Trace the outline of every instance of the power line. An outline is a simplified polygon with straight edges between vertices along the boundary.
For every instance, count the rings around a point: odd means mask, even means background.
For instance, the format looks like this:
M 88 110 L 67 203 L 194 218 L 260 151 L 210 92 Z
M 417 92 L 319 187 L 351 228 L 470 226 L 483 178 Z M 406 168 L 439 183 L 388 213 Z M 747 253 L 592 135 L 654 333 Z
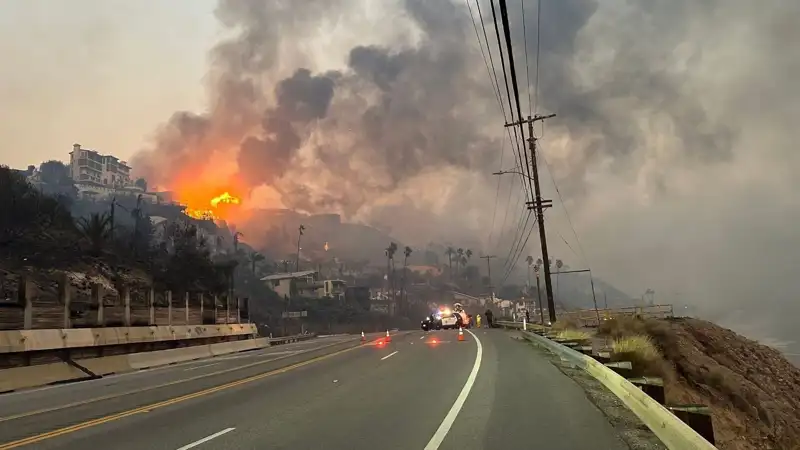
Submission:
M 514 240 L 506 256 L 506 261 L 504 266 L 504 270 L 508 269 L 511 263 L 509 262 L 513 259 L 512 255 L 516 255 L 519 246 L 521 242 L 529 221 L 531 214 L 530 210 L 528 210 L 527 213 L 520 217 L 518 224 L 517 229 Z
M 499 246 L 505 233 L 508 215 L 510 209 L 511 201 L 511 196 L 513 191 L 515 180 L 513 177 L 509 185 L 508 194 L 508 198 L 506 204 L 506 208 L 500 235 L 498 239 L 498 246 Z M 519 198 L 519 191 L 517 191 L 517 199 Z M 518 200 L 515 200 L 515 204 Z
M 514 93 L 517 116 L 519 120 L 520 135 L 525 141 L 524 125 L 523 127 L 519 95 L 519 90 L 516 73 L 511 37 L 506 0 L 499 0 L 501 14 L 501 18 L 503 23 L 505 39 L 509 58 L 509 68 L 511 76 L 512 85 Z M 531 197 L 535 196 L 532 182 L 530 164 L 528 157 L 528 153 L 523 147 L 523 152 L 525 156 L 525 166 L 528 176 L 528 181 Z
M 501 63 L 509 106 L 509 111 L 513 122 L 514 119 L 514 109 L 512 104 L 511 95 L 506 68 L 505 60 L 500 33 L 500 28 L 498 24 L 494 1 L 490 0 L 492 15 Z M 515 128 L 513 132 L 518 145 L 516 153 L 520 167 L 523 165 L 521 154 L 525 151 L 524 146 L 519 144 L 524 142 L 524 133 L 518 135 Z M 515 76 L 515 70 L 513 66 L 513 55 L 509 53 L 509 64 L 512 72 L 512 80 L 514 80 L 515 96 L 518 115 L 520 112 L 518 95 Z M 526 201 L 533 197 L 532 188 L 529 195 L 528 190 L 525 190 L 526 196 Z M 520 180 L 524 188 L 524 177 L 520 176 Z M 509 46 L 509 52 L 511 47 Z
M 578 236 L 575 228 L 571 220 L 571 218 L 559 188 L 555 179 L 555 176 L 550 168 L 549 164 L 546 159 L 546 157 L 542 154 L 541 156 L 556 191 L 560 202 L 564 211 L 566 217 L 574 236 L 584 262 L 589 269 L 589 265 L 590 266 L 587 259 L 580 240 Z
M 533 109 L 531 97 L 531 87 L 529 71 L 527 31 L 526 22 L 526 18 L 524 4 L 524 0 L 520 0 L 521 11 L 522 15 L 523 30 L 524 50 L 525 54 L 526 70 L 526 80 L 528 97 L 529 111 L 529 116 L 533 115 Z M 538 60 L 537 65 L 538 67 Z
M 541 0 L 537 0 L 537 34 L 536 49 L 535 68 L 536 72 L 535 75 L 535 87 L 534 102 L 535 106 L 534 109 L 534 113 L 538 112 L 538 107 L 539 101 L 538 97 L 539 91 L 539 72 L 540 42 L 541 20 Z
M 523 251 L 526 247 L 528 241 L 537 222 L 537 219 L 534 219 L 534 221 L 531 225 L 531 227 L 528 232 L 524 242 L 520 248 L 519 252 L 516 256 L 513 264 L 509 269 L 504 277 L 503 284 L 511 274 L 516 266 Z
M 488 62 L 476 23 L 475 18 L 469 0 L 465 0 L 473 25 L 483 60 L 485 64 L 489 78 L 504 120 L 508 120 L 502 100 L 502 95 L 492 54 L 480 6 L 479 0 L 476 0 L 476 4 L 479 18 L 488 54 Z M 498 180 L 495 203 L 493 209 L 493 215 L 489 238 L 489 245 L 491 245 L 491 240 L 493 235 L 495 222 L 500 190 L 501 180 Z M 511 143 L 513 153 L 514 147 L 514 140 L 512 139 L 510 130 L 506 130 L 508 138 Z M 504 142 L 501 148 L 500 169 L 502 166 L 504 156 Z M 507 203 L 506 216 L 508 211 L 509 203 Z M 518 141 L 516 146 L 520 147 Z M 510 203 L 510 190 L 509 192 L 509 201 Z M 505 227 L 505 218 L 504 223 L 503 227 Z
M 489 54 L 488 60 L 483 46 L 472 9 L 470 5 L 469 0 L 465 0 L 472 22 L 481 53 L 483 59 L 490 79 L 491 84 L 502 113 L 505 120 L 506 116 L 502 100 L 502 95 L 499 86 L 499 80 L 497 80 L 496 70 L 494 65 L 488 38 L 486 38 L 486 48 Z M 484 31 L 484 36 L 486 36 L 485 29 L 483 25 L 482 17 L 480 17 L 481 26 Z M 478 0 L 475 1 L 478 6 L 479 16 L 480 16 L 480 7 L 478 1 Z
M 496 195 L 494 203 L 492 219 L 488 241 L 488 245 L 486 246 L 491 246 L 491 243 L 493 235 L 496 217 L 497 208 L 499 199 L 501 179 L 498 178 L 498 181 L 496 191 Z M 504 139 L 501 148 L 501 152 L 500 163 L 502 167 L 503 156 L 504 152 L 505 140 Z

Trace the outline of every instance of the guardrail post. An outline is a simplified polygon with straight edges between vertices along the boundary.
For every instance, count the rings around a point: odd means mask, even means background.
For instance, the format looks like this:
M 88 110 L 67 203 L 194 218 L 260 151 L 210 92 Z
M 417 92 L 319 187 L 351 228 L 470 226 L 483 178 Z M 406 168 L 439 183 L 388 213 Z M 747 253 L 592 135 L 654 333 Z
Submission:
M 96 325 L 100 327 L 105 327 L 104 312 L 104 305 L 102 297 L 102 288 L 99 283 L 92 283 L 91 288 L 91 300 L 92 304 L 97 304 L 97 308 Z
M 715 440 L 712 420 L 710 408 L 704 405 L 674 405 L 666 407 L 671 412 L 709 442 L 715 446 Z
M 200 313 L 200 321 L 201 325 L 205 323 L 204 320 L 204 295 L 201 291 L 201 293 L 199 293 Z
M 148 325 L 153 327 L 156 323 L 155 316 L 155 293 L 154 288 L 151 287 L 147 293 L 147 302 L 149 310 L 149 316 Z
M 190 323 L 189 306 L 190 293 L 187 291 L 185 294 L 184 303 L 185 323 L 187 325 Z
M 629 361 L 619 361 L 615 362 L 610 362 L 605 364 L 605 366 L 616 373 L 624 378 L 630 378 L 633 373 L 633 364 Z
M 26 276 L 21 276 L 18 281 L 18 302 L 24 306 L 23 321 L 23 329 L 32 329 L 33 321 L 33 310 L 32 291 L 30 283 Z
M 237 311 L 236 322 L 237 324 L 241 324 L 241 301 L 240 297 L 236 296 L 236 305 Z
M 660 404 L 664 406 L 666 398 L 663 379 L 650 377 L 642 377 L 638 378 L 634 378 L 627 380 L 641 389 L 644 392 Z
M 168 304 L 168 326 L 172 326 L 172 291 L 170 290 L 165 292 L 167 302 Z
M 215 297 L 214 302 L 213 308 L 214 318 L 214 324 L 217 324 L 217 319 L 218 315 L 217 308 L 218 310 L 217 301 Z
M 121 290 L 120 294 L 123 300 L 124 310 L 123 323 L 125 327 L 131 327 L 131 298 L 130 291 L 129 287 L 121 287 L 120 290 Z
M 65 273 L 60 278 L 58 288 L 59 301 L 63 304 L 63 328 L 66 329 L 72 328 L 71 321 L 71 310 L 70 305 L 71 301 L 69 288 L 71 284 L 69 276 Z
M 226 300 L 226 316 L 225 323 L 228 324 L 229 324 L 230 320 L 230 306 L 231 300 L 232 299 L 228 298 Z

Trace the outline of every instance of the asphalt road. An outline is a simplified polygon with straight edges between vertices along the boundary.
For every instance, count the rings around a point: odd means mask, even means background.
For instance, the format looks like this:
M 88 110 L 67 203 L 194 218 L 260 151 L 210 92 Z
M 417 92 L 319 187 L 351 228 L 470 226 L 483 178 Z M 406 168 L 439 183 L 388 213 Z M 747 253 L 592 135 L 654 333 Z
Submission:
M 474 335 L 466 333 L 467 342 L 457 342 L 457 331 L 417 332 L 396 336 L 390 344 L 354 346 L 329 341 L 336 353 L 320 359 L 308 359 L 324 351 L 277 355 L 265 350 L 89 382 L 0 396 L 0 443 L 24 440 L 18 444 L 0 444 L 0 450 L 20 447 L 80 450 L 91 448 L 174 450 L 201 449 L 460 449 L 504 449 L 545 448 L 550 450 L 627 449 L 600 411 L 588 401 L 582 389 L 524 343 L 511 339 L 509 333 L 501 330 L 474 330 Z M 314 348 L 319 340 L 272 348 L 272 352 Z

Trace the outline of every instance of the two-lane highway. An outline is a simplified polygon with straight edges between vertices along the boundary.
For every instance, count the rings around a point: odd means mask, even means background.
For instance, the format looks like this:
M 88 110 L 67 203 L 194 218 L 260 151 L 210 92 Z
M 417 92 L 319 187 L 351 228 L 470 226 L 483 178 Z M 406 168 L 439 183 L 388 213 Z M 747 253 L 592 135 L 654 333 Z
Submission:
M 77 450 L 91 448 L 184 450 L 189 448 L 226 449 L 497 449 L 538 448 L 573 450 L 602 448 L 614 450 L 626 448 L 602 413 L 587 400 L 583 390 L 525 344 L 511 339 L 509 333 L 499 330 L 475 330 L 465 333 L 467 342 L 458 342 L 456 331 L 396 335 L 391 343 L 340 350 L 328 357 L 292 361 L 292 365 L 277 370 L 278 362 L 255 364 L 260 359 L 273 359 L 279 356 L 238 355 L 214 359 L 156 371 L 3 396 L 0 400 L 0 450 L 22 447 Z M 191 378 L 195 373 L 204 377 L 169 384 L 178 379 Z M 281 346 L 272 351 L 294 351 L 291 346 Z M 116 384 L 87 387 L 107 380 Z M 141 393 L 121 395 L 127 388 Z M 108 399 L 92 400 L 106 394 Z M 85 397 L 82 404 L 75 396 Z

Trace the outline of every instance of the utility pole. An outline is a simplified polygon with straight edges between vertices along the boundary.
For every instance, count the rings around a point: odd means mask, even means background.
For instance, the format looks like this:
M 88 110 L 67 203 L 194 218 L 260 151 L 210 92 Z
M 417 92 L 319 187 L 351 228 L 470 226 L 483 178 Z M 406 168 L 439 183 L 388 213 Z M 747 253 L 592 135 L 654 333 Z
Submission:
M 116 198 L 114 195 L 112 198 L 110 210 L 110 239 L 113 243 L 114 238 L 115 218 L 115 214 Z
M 530 116 L 517 122 L 504 125 L 507 127 L 511 127 L 527 123 L 529 136 L 528 140 L 531 157 L 531 165 L 534 188 L 534 201 L 528 203 L 528 209 L 535 209 L 538 226 L 543 260 L 546 262 L 543 264 L 545 280 L 545 287 L 546 291 L 550 322 L 555 323 L 556 319 L 550 270 L 546 236 L 543 213 L 544 209 L 552 206 L 552 200 L 543 200 L 541 196 L 540 184 L 538 171 L 536 139 L 534 135 L 533 127 L 535 122 L 551 118 L 557 116 L 554 114 L 544 116 L 540 115 Z
M 296 271 L 294 272 L 299 272 L 300 252 L 301 237 L 303 236 L 305 228 L 302 224 L 299 227 L 299 232 L 297 244 L 297 252 L 296 267 Z
M 495 258 L 497 257 L 494 255 L 489 255 L 485 256 L 482 256 L 479 258 L 486 259 L 487 263 L 487 267 L 489 283 L 489 287 L 492 288 L 491 273 L 490 259 Z
M 541 291 L 540 284 L 539 269 L 539 265 L 536 265 L 534 269 L 535 270 L 537 286 L 537 301 L 539 305 L 540 312 L 541 324 L 543 326 L 545 325 L 543 312 L 544 310 L 543 305 L 541 301 Z
M 138 255 L 137 254 L 138 246 L 137 248 L 138 240 L 139 228 L 141 217 L 141 205 L 142 195 L 140 194 L 137 196 L 136 207 L 132 213 L 134 221 L 134 227 L 133 238 L 131 244 L 134 256 Z

